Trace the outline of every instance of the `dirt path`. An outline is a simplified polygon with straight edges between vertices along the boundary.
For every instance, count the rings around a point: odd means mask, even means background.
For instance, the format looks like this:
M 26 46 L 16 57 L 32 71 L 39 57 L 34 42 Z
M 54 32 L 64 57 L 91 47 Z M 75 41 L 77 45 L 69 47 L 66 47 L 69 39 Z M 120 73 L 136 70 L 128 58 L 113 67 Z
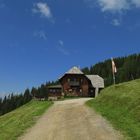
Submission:
M 122 136 L 115 130 L 111 127 L 111 126 L 104 118 L 97 114 L 92 110 L 84 105 L 85 101 L 90 100 L 86 98 L 87 99 L 77 99 L 61 101 L 57 101 L 38 121 L 35 126 L 34 126 L 30 129 L 28 131 L 25 135 L 20 138 L 20 140 L 121 140 Z

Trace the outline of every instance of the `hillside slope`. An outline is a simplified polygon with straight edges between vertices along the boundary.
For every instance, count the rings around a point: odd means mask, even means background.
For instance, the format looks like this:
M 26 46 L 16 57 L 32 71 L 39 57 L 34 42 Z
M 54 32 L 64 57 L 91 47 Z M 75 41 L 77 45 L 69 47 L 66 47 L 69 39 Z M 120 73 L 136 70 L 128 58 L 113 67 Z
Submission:
M 87 105 L 93 108 L 104 116 L 113 124 L 115 128 L 121 130 L 128 139 L 139 140 L 140 140 L 140 80 L 134 80 L 136 81 L 126 82 L 128 83 L 118 84 L 119 85 L 109 87 L 103 90 L 99 96 L 95 99 L 87 102 Z
M 17 139 L 17 137 L 21 135 L 27 128 L 34 124 L 36 119 L 42 114 L 46 111 L 45 110 L 53 103 L 46 101 L 41 102 L 39 101 L 31 101 L 31 102 L 15 110 L 0 117 L 0 140 L 13 140 Z

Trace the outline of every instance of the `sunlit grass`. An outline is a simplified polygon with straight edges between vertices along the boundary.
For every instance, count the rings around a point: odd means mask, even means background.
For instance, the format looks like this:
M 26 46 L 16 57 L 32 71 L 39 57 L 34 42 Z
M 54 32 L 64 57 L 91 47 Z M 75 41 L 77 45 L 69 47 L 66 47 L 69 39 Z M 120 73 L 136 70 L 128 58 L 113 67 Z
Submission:
M 48 107 L 52 104 L 52 102 L 44 101 L 31 101 L 31 102 L 11 112 L 0 117 L 0 140 L 14 140 L 23 133 L 24 133 L 26 129 L 32 126 L 36 121 L 39 116 L 45 112 Z
M 134 81 L 133 81 L 121 84 L 114 86 L 109 87 L 103 90 L 99 96 L 95 100 L 91 100 L 87 102 L 87 105 L 93 108 L 98 112 L 100 113 L 105 117 L 112 123 L 115 128 L 121 130 L 124 135 L 125 135 L 127 139 L 140 140 L 140 80 L 136 80 Z

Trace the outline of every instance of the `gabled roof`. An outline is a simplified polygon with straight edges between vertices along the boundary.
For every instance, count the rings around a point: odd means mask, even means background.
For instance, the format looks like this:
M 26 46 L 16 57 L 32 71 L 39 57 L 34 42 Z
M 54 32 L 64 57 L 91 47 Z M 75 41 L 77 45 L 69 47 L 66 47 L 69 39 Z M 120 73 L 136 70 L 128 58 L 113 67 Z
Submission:
M 77 74 L 82 75 L 80 74 L 84 75 L 84 73 L 77 67 L 75 66 L 73 67 L 62 76 L 58 79 L 61 80 L 65 75 L 70 74 Z
M 100 88 L 104 88 L 104 79 L 101 77 L 97 75 L 86 75 L 86 77 L 90 80 L 93 87 L 96 88 L 96 87 Z
M 67 74 L 71 74 L 84 75 L 91 83 L 94 88 L 104 88 L 104 79 L 101 77 L 97 75 L 85 75 L 79 68 L 75 66 L 75 67 L 72 68 L 67 72 L 60 78 L 58 79 L 60 80 Z
M 68 74 L 85 74 L 77 67 L 75 66 L 72 68 L 67 72 L 65 73 Z

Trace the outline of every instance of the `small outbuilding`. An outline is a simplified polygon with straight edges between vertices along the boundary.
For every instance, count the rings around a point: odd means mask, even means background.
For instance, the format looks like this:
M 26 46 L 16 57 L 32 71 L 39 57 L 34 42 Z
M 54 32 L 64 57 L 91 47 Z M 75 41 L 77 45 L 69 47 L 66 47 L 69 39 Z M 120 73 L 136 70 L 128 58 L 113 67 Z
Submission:
M 51 100 L 56 100 L 62 97 L 62 86 L 60 85 L 55 85 L 53 86 L 49 86 L 48 89 L 48 99 Z

